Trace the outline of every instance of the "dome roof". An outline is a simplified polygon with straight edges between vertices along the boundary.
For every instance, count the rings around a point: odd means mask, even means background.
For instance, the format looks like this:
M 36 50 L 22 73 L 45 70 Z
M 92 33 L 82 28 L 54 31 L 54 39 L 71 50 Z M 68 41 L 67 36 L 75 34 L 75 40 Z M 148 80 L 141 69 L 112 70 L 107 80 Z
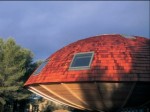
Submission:
M 150 39 L 142 37 L 136 36 L 132 36 L 132 37 L 115 34 L 113 35 L 104 35 L 96 36 L 77 41 L 64 47 L 53 54 L 42 64 L 40 65 L 30 77 L 24 85 L 31 91 L 49 100 L 66 105 L 83 110 L 101 111 L 112 112 L 121 111 L 127 108 L 129 109 L 134 108 L 140 109 L 139 107 L 143 108 L 150 107 L 150 89 L 149 91 L 150 85 L 150 47 Z
M 149 68 L 150 66 L 150 52 L 149 54 L 150 48 L 150 39 L 142 37 L 137 36 L 127 37 L 122 35 L 116 34 L 112 34 L 114 35 L 103 35 L 91 37 L 77 41 L 66 46 L 56 52 L 49 57 L 40 68 L 33 73 L 25 84 L 25 85 L 29 85 L 39 83 L 47 83 L 52 82 L 50 83 L 70 82 L 105 81 L 150 81 L 150 77 L 148 75 L 150 72 Z M 84 63 L 83 65 L 80 63 Z

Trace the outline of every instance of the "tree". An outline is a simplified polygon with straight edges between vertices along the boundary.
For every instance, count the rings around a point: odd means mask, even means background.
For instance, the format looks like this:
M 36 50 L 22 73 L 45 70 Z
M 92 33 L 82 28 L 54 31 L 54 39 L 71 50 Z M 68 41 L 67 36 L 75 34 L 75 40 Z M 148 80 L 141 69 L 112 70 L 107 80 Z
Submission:
M 23 87 L 24 81 L 28 78 L 30 73 L 35 69 L 36 65 L 36 64 L 32 62 L 33 57 L 33 53 L 27 49 L 20 47 L 22 46 L 17 45 L 14 39 L 10 38 L 4 41 L 4 40 L 0 38 L 0 107 L 1 109 L 4 105 L 9 103 L 14 105 L 16 101 L 19 101 L 28 97 L 29 96 L 29 92 L 25 89 Z

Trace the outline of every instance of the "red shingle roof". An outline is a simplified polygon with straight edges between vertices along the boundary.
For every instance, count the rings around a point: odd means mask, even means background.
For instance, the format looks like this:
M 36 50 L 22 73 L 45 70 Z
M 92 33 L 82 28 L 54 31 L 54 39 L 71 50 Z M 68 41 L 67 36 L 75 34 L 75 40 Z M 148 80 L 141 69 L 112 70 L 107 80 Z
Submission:
M 97 81 L 150 81 L 150 39 L 142 37 L 136 36 L 132 38 L 125 38 L 124 36 L 115 34 L 117 35 L 103 35 L 87 38 L 70 44 L 59 50 L 53 54 L 49 57 L 49 61 L 42 71 L 37 75 L 31 75 L 27 82 L 24 84 L 27 85 L 39 83 L 58 82 L 58 83 L 62 82 L 66 82 Z M 74 54 L 82 52 L 91 52 L 89 51 L 94 51 L 94 56 L 93 60 L 91 64 L 91 68 L 87 70 L 69 70 L 69 67 L 74 55 Z

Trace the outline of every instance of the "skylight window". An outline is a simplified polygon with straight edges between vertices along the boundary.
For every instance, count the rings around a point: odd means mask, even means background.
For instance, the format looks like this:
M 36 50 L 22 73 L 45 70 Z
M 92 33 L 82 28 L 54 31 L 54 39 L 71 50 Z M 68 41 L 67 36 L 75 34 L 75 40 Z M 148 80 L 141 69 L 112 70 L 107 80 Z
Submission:
M 123 37 L 131 39 L 136 39 L 136 37 L 129 35 L 122 35 Z
M 83 53 L 79 53 L 75 54 L 73 59 L 69 68 L 71 70 L 73 70 L 78 69 L 76 70 L 81 69 L 89 69 L 93 58 L 94 52 L 85 52 Z
M 33 74 L 36 75 L 38 75 L 42 70 L 44 68 L 48 61 L 44 61 L 34 72 Z

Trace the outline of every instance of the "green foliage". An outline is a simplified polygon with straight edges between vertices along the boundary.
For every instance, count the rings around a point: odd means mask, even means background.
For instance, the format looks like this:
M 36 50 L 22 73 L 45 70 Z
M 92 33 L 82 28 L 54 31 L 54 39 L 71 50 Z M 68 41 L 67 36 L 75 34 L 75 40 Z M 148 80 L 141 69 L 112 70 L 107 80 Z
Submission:
M 0 38 L 0 103 L 5 105 L 6 101 L 21 100 L 28 97 L 29 96 L 29 92 L 23 88 L 24 81 L 28 78 L 30 73 L 35 69 L 36 65 L 37 64 L 33 63 L 32 62 L 33 55 L 32 52 L 27 49 L 20 47 L 22 46 L 17 45 L 14 39 L 10 38 L 4 41 L 4 40 Z

